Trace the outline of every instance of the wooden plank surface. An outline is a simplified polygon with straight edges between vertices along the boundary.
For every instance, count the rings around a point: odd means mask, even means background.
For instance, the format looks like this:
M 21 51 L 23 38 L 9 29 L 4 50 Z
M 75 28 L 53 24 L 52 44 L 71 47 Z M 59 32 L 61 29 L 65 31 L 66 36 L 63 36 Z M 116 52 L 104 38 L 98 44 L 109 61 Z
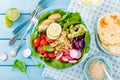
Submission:
M 11 0 L 4 0 L 0 1 L 0 14 L 5 14 L 7 10 L 8 9 L 12 7 L 18 8 L 21 12 L 22 13 L 26 13 L 24 14 L 28 13 L 32 13 L 30 12 L 33 11 L 35 8 L 37 4 L 40 0 L 13 0 L 15 1 Z M 70 0 L 46 0 L 45 4 L 47 8 L 48 7 L 55 5 L 68 5 Z
M 46 77 L 41 76 L 42 72 L 43 72 L 44 68 L 36 68 L 36 66 L 27 66 L 27 73 L 28 77 L 27 78 L 26 74 L 22 73 L 19 71 L 15 69 L 16 70 L 12 70 L 12 66 L 0 66 L 0 80 L 53 80 L 55 79 L 51 79 Z
M 6 13 L 7 9 L 14 7 L 19 9 L 22 13 L 30 13 L 35 7 L 40 0 L 13 0 L 15 1 L 11 0 L 1 0 L 0 3 L 0 13 L 2 14 Z
M 13 24 L 11 28 L 6 27 L 5 23 L 4 22 L 4 16 L 6 15 L 0 15 L 0 39 L 5 38 L 9 39 L 13 37 L 13 36 L 12 32 L 15 27 L 19 24 L 21 24 L 19 23 L 23 20 L 25 20 L 30 16 L 28 15 L 21 15 L 19 19 L 17 21 L 13 22 Z M 21 26 L 22 27 L 25 25 Z M 19 38 L 20 38 L 20 37 L 19 36 Z
M 8 60 L 4 62 L 2 62 L 0 61 L 0 65 L 6 65 L 7 66 L 7 65 L 13 65 L 13 63 L 15 59 L 19 59 L 25 62 L 27 65 L 36 65 L 36 63 L 39 63 L 40 62 L 39 59 L 33 58 L 35 61 L 34 63 L 33 60 L 31 58 L 24 58 L 24 57 L 22 53 L 24 49 L 26 49 L 27 48 L 26 45 L 23 44 L 27 44 L 25 43 L 26 40 L 23 41 L 22 45 L 19 51 L 18 51 L 17 56 L 13 57 L 10 55 L 10 53 L 14 49 L 15 45 L 11 47 L 8 46 L 8 42 L 9 40 L 0 40 L 0 53 L 5 52 L 8 54 Z M 17 42 L 15 44 L 17 44 L 19 40 L 17 40 Z M 37 62 L 35 63 L 35 62 Z

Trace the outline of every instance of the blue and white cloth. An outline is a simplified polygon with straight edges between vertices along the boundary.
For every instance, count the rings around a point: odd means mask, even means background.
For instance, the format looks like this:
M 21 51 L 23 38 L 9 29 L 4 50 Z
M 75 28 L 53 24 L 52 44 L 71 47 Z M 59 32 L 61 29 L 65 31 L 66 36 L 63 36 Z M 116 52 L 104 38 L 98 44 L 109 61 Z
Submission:
M 83 68 L 84 68 L 84 64 L 86 61 L 88 57 L 99 56 L 101 56 L 105 58 L 110 62 L 111 62 L 113 72 L 112 70 L 112 76 L 114 80 L 120 80 L 120 55 L 119 57 L 117 56 L 113 56 L 102 51 L 99 47 L 96 42 L 95 36 L 95 32 L 97 27 L 97 22 L 100 17 L 101 16 L 106 13 L 112 12 L 116 12 L 120 13 L 120 0 L 104 0 L 103 4 L 96 8 L 88 7 L 86 7 L 86 6 L 82 4 L 80 0 L 71 0 L 71 2 L 68 8 L 68 11 L 77 12 L 75 11 L 80 12 L 81 15 L 86 25 L 90 28 L 91 38 L 91 49 L 88 54 L 86 59 L 83 62 L 76 65 L 70 68 L 69 68 L 62 70 L 57 70 L 52 68 L 46 67 L 42 75 L 48 77 L 54 78 L 56 80 L 86 80 L 86 77 L 85 79 Z

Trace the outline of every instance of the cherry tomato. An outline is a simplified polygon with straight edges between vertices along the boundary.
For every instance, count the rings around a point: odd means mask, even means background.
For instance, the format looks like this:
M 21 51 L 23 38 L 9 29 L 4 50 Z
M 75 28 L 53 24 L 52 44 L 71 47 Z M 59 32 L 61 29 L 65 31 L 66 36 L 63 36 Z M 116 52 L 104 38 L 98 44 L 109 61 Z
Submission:
M 40 43 L 40 38 L 36 38 L 33 42 L 33 44 L 35 47 L 39 47 Z
M 45 39 L 46 37 L 47 36 L 43 33 L 41 33 L 40 36 L 41 39 Z
M 50 53 L 48 54 L 49 58 L 52 58 L 50 59 L 54 58 L 55 58 L 55 57 L 54 53 Z
M 55 40 L 49 39 L 46 35 L 46 41 L 51 43 L 52 42 Z
M 49 43 L 44 39 L 40 41 L 40 45 L 47 45 Z
M 44 53 L 46 54 L 43 54 L 43 57 L 46 58 L 44 59 L 49 58 L 48 53 Z
M 42 46 L 39 46 L 37 49 L 38 52 L 42 54 L 43 54 L 47 51 L 44 51 Z

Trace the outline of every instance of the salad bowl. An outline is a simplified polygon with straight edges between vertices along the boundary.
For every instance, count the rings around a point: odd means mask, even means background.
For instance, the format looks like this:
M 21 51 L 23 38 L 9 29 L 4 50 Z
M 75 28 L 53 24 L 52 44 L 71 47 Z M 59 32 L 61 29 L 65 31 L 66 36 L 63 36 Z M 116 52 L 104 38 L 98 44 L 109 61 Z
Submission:
M 32 31 L 26 41 L 27 41 L 28 45 L 30 45 L 30 47 L 32 51 L 34 57 L 38 58 L 44 63 L 46 67 L 47 66 L 57 69 L 65 69 L 73 66 L 77 64 L 82 62 L 87 56 L 89 52 L 90 48 L 90 31 L 89 27 L 85 24 L 80 15 L 78 12 L 67 12 L 65 8 L 62 6 L 53 6 L 55 7 L 50 7 L 42 11 L 41 12 L 39 17 L 38 18 L 38 23 L 33 27 Z M 61 47 L 56 47 L 56 45 L 61 45 Z M 75 34 L 73 36 L 72 32 L 72 30 Z M 44 25 L 45 22 L 49 22 L 48 23 Z M 60 44 L 56 44 L 55 46 L 55 43 L 59 43 Z M 78 31 L 80 32 L 78 34 L 77 30 Z M 55 17 L 58 16 L 57 18 Z M 74 32 L 75 30 L 76 32 Z M 58 42 L 62 42 L 60 43 Z

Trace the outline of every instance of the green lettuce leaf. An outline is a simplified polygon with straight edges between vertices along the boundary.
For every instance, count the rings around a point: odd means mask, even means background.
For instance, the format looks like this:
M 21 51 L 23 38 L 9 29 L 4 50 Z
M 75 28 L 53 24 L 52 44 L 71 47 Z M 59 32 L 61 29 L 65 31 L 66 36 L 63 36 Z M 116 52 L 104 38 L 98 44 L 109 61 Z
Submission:
M 89 53 L 88 52 L 90 49 L 90 35 L 88 31 L 86 32 L 85 33 L 85 39 L 84 37 L 85 46 L 83 50 L 82 51 L 83 54 Z
M 56 10 L 52 11 L 52 14 L 54 14 L 58 13 L 62 15 L 63 16 L 66 12 L 60 9 L 54 9 Z
M 44 60 L 44 61 L 48 66 L 58 69 L 62 69 L 72 66 L 72 64 L 68 63 L 64 63 L 59 61 L 55 59 L 50 59 L 52 60 Z
M 14 70 L 16 68 L 20 70 L 21 72 L 26 73 L 26 66 L 24 62 L 20 60 L 16 59 L 14 62 L 13 67 Z

